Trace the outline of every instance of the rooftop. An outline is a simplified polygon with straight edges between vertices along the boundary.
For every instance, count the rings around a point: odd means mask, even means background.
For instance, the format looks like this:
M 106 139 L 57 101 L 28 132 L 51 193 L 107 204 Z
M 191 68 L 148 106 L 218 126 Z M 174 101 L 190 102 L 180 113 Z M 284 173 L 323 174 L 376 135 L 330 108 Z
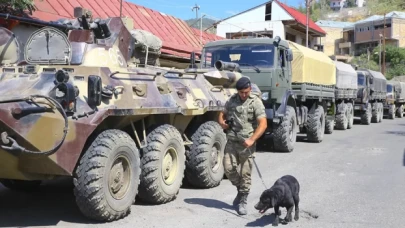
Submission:
M 330 21 L 324 20 L 320 20 L 316 22 L 317 25 L 323 27 L 341 28 L 345 28 L 354 26 L 355 23 L 351 22 L 332 21 Z
M 188 26 L 185 21 L 136 4 L 130 3 L 122 0 L 122 16 L 132 18 L 136 29 L 140 29 L 148 31 L 159 37 L 163 41 L 162 53 L 180 57 L 189 58 L 191 52 L 200 53 L 202 48 L 200 41 L 200 30 Z M 95 18 L 119 17 L 120 13 L 120 0 L 71 0 L 67 1 L 61 0 L 34 0 L 35 4 L 37 10 L 33 12 L 32 17 L 47 21 L 54 21 L 63 18 L 74 18 L 73 11 L 74 7 L 82 7 L 91 10 Z M 203 31 L 202 38 L 203 44 L 210 41 L 219 40 L 224 38 Z

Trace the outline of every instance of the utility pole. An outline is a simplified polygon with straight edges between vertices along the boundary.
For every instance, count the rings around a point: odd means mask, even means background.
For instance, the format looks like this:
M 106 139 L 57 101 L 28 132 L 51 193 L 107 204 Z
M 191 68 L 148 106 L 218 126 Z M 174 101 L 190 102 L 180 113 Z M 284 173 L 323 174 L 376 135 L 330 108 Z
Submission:
M 309 38 L 308 31 L 309 30 L 308 26 L 309 28 L 309 8 L 310 2 L 313 0 L 306 0 L 306 47 L 310 46 L 308 45 L 309 41 L 308 42 Z
M 122 17 L 122 0 L 120 0 L 120 17 Z
M 383 35 L 383 50 L 382 71 L 381 73 L 385 76 L 385 55 L 386 49 L 385 40 L 385 36 L 386 20 L 386 13 L 384 13 L 384 20 Z
M 196 19 L 198 19 L 198 11 L 200 8 L 196 3 L 195 5 L 192 9 L 193 12 L 195 8 L 196 11 Z
M 383 37 L 381 33 L 378 35 L 380 36 L 379 43 L 379 69 L 381 73 L 382 71 L 381 61 L 382 47 L 382 37 Z

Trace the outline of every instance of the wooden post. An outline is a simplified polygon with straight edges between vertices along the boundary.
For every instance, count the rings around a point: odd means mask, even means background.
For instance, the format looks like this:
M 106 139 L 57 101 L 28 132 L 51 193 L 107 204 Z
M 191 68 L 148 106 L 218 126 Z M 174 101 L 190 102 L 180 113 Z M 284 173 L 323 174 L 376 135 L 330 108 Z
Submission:
M 382 73 L 385 77 L 385 55 L 386 49 L 385 40 L 385 36 L 386 20 L 386 13 L 384 13 L 384 20 L 383 35 L 383 52 L 382 63 L 383 61 L 382 66 Z

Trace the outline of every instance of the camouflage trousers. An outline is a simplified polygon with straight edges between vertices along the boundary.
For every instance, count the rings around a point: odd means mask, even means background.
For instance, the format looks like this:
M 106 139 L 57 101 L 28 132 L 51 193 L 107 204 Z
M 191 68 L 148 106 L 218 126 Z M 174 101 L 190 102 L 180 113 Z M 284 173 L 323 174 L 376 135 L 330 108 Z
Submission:
M 231 182 L 234 186 L 239 187 L 239 191 L 242 193 L 250 193 L 251 181 L 252 165 L 254 153 L 256 148 L 256 143 L 248 149 L 242 143 L 230 140 L 228 140 L 225 148 L 224 155 L 224 159 L 223 161 L 225 173 L 227 177 Z

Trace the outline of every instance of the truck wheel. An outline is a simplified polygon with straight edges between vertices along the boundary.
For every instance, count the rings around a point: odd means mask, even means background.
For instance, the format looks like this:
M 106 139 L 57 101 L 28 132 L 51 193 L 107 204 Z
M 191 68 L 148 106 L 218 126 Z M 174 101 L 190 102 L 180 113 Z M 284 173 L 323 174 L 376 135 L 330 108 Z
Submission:
M 82 157 L 74 175 L 74 193 L 78 207 L 83 214 L 90 218 L 101 221 L 113 221 L 124 217 L 128 214 L 137 194 L 139 182 L 140 171 L 140 161 L 139 152 L 132 138 L 126 133 L 119 130 L 114 129 L 107 130 L 99 134 L 89 147 Z
M 336 129 L 342 130 L 346 130 L 348 125 L 348 105 L 344 104 L 340 104 L 343 106 L 343 112 L 336 115 Z
M 397 114 L 398 118 L 402 118 L 403 116 L 403 105 L 400 105 L 397 110 Z
M 348 120 L 347 129 L 351 129 L 353 127 L 354 121 L 354 108 L 352 103 L 348 103 L 347 105 L 348 111 Z
M 185 149 L 184 142 L 180 133 L 176 128 L 168 124 L 164 124 L 156 128 L 147 135 L 147 146 L 143 150 L 143 156 L 141 160 L 142 167 L 141 180 L 139 191 L 139 196 L 143 201 L 154 204 L 159 204 L 166 203 L 175 199 L 179 191 L 183 181 L 185 166 Z
M 381 123 L 383 119 L 384 113 L 384 108 L 383 103 L 378 103 L 379 105 L 380 114 L 379 117 L 379 122 Z
M 308 141 L 313 142 L 318 142 L 316 143 L 322 142 L 324 134 L 325 124 L 325 117 L 324 108 L 320 105 L 318 105 L 314 113 L 309 114 L 308 122 L 307 135 Z
M 371 112 L 372 114 L 371 104 L 367 104 L 367 109 L 361 116 L 361 123 L 365 125 L 370 125 L 371 121 Z
M 326 120 L 325 129 L 325 134 L 331 134 L 333 133 L 334 125 L 334 120 Z
M 379 112 L 379 107 L 378 103 L 374 103 L 373 105 L 372 114 L 371 122 L 374 123 L 378 123 L 379 119 L 379 115 L 380 111 Z
M 285 152 L 289 152 L 293 151 L 295 142 L 296 142 L 297 124 L 296 116 L 294 108 L 290 106 L 287 106 L 286 110 L 286 114 L 282 121 L 277 127 L 274 131 L 274 148 L 276 151 Z
M 219 185 L 224 175 L 223 159 L 224 155 L 224 151 L 227 140 L 222 128 L 217 122 L 209 121 L 201 125 L 191 138 L 193 142 L 188 158 L 188 162 L 186 166 L 186 178 L 191 185 L 202 188 L 211 188 Z
M 390 105 L 388 111 L 388 115 L 389 119 L 395 119 L 395 103 L 394 105 Z
M 4 185 L 7 188 L 11 190 L 22 191 L 30 191 L 37 190 L 41 184 L 42 181 L 38 180 L 31 181 L 25 180 L 4 179 L 0 179 L 0 183 Z

